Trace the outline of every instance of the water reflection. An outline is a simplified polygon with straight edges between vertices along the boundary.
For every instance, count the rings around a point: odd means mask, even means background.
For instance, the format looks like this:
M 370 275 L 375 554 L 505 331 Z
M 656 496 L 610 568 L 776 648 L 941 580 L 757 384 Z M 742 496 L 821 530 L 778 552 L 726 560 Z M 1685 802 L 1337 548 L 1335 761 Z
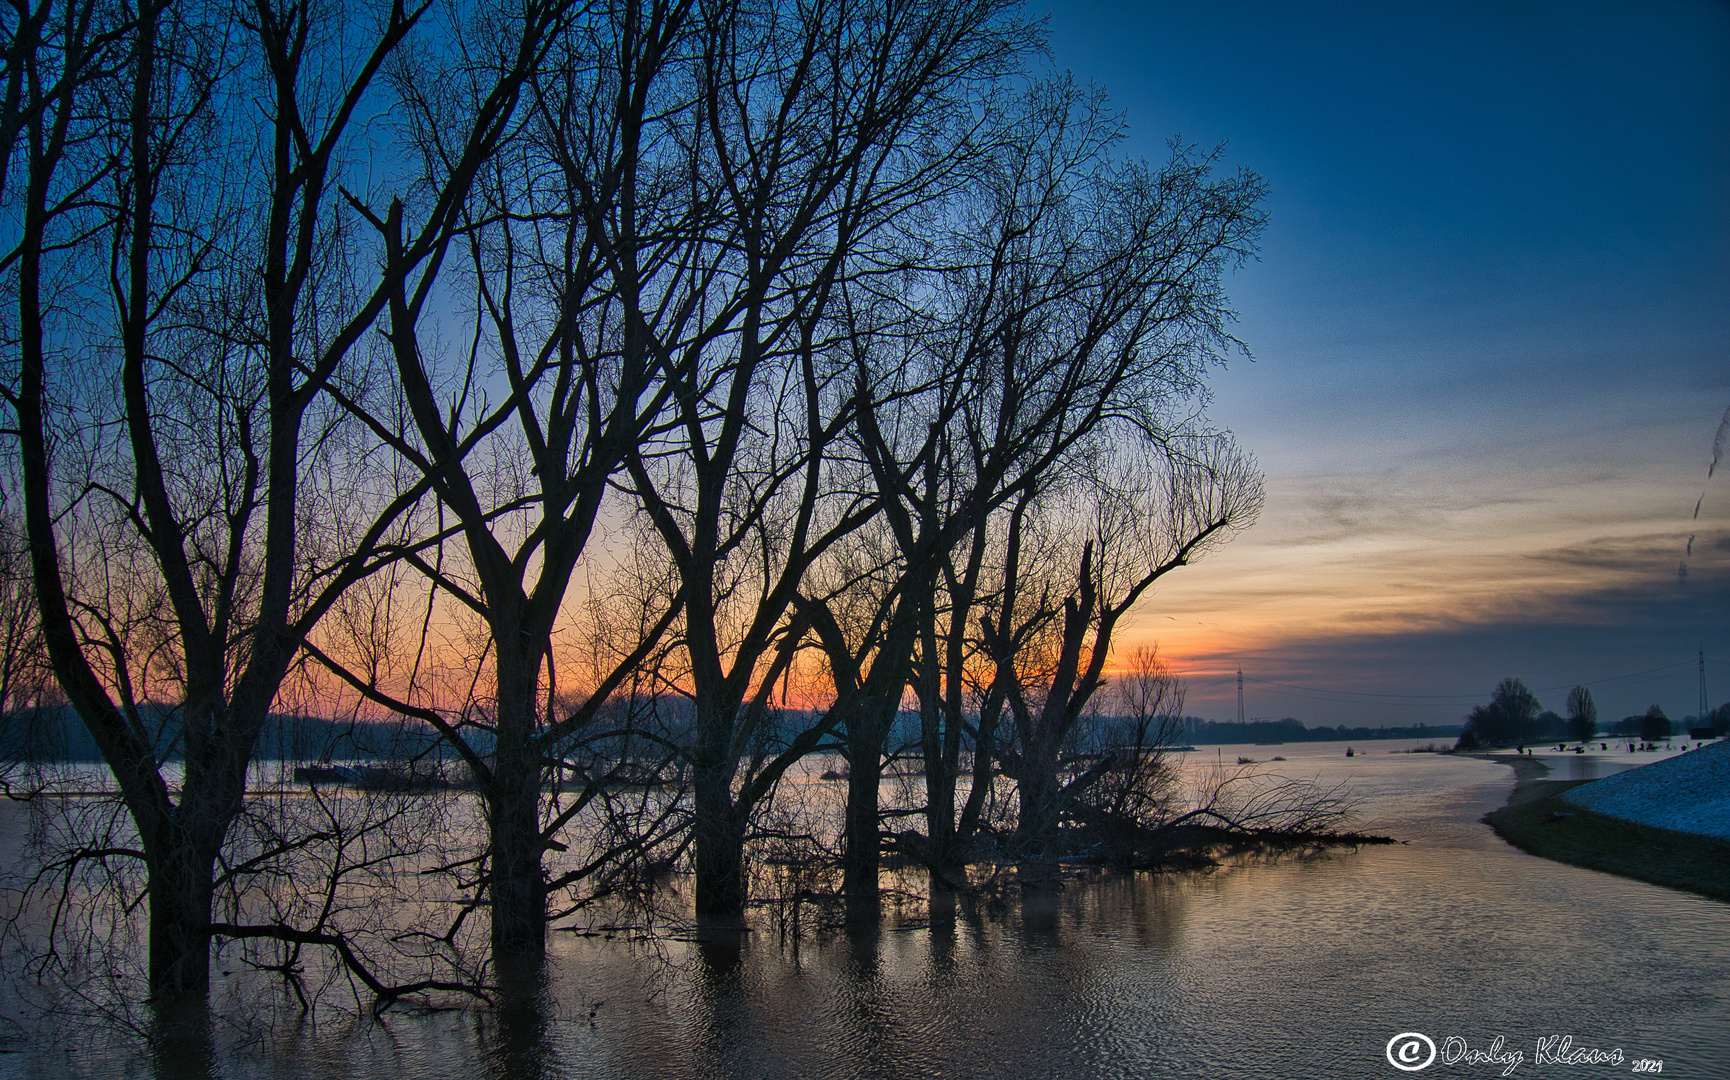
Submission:
M 1650 763 L 1656 758 L 1652 753 L 1641 755 L 1624 751 L 1616 754 L 1601 752 L 1584 754 L 1568 753 L 1541 754 L 1534 756 L 1552 770 L 1545 779 L 1569 781 L 1598 779 Z
M 285 1035 L 265 1055 L 237 1050 L 217 1024 L 217 1054 L 184 1041 L 187 1064 L 159 1053 L 156 1074 L 279 1078 L 460 1076 L 735 1077 L 1270 1076 L 1304 1078 L 1390 1076 L 1382 1048 L 1397 1031 L 1459 1036 L 1480 1047 L 1500 1034 L 1531 1057 L 1533 1040 L 1557 1035 L 1664 1061 L 1665 1075 L 1720 1075 L 1729 1055 L 1730 905 L 1528 857 L 1504 844 L 1477 819 L 1505 800 L 1512 774 L 1503 764 L 1434 755 L 1343 754 L 1343 747 L 1281 747 L 1286 774 L 1355 785 L 1367 827 L 1408 842 L 1315 858 L 1246 864 L 1208 875 L 1114 877 L 993 899 L 940 893 L 877 932 L 838 932 L 783 948 L 774 928 L 699 925 L 689 939 L 646 943 L 556 935 L 544 991 L 514 1008 L 422 1015 L 402 1011 L 340 1031 L 327 1025 Z M 115 1058 L 52 1069 L 7 1055 L 0 1076 L 104 1076 L 126 1071 Z
M 1029 948 L 1056 948 L 1059 944 L 1059 918 L 1063 893 L 1057 888 L 1047 884 L 1025 890 L 1020 901 L 1021 941 Z
M 150 1036 L 152 1075 L 156 1080 L 210 1080 L 215 1074 L 216 1053 L 211 1017 L 205 1000 L 159 1005 L 152 1010 Z
M 547 1043 L 549 1001 L 544 965 L 519 958 L 508 958 L 499 975 L 502 991 L 494 1008 L 478 1014 L 481 1021 L 480 1042 L 484 1049 L 485 1075 L 496 1080 L 539 1080 L 548 1074 L 548 1063 L 551 1050 Z
M 751 934 L 751 928 L 734 921 L 719 922 L 699 917 L 696 923 L 696 943 L 698 947 L 698 957 L 704 969 L 706 983 L 735 982 L 744 960 L 745 950 Z

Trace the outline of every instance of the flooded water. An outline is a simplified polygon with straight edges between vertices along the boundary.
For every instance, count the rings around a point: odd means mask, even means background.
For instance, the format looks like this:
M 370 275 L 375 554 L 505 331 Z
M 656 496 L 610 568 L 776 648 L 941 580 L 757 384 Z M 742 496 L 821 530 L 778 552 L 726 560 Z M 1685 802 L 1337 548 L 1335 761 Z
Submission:
M 1399 1077 L 1386 1054 L 1395 1035 L 1419 1032 L 1439 1048 L 1430 1076 L 1612 1076 L 1658 1060 L 1664 1076 L 1730 1077 L 1730 905 L 1527 856 L 1505 845 L 1478 818 L 1504 801 L 1513 781 L 1508 766 L 1473 758 L 1385 752 L 1391 743 L 1370 743 L 1346 759 L 1343 744 L 1205 748 L 1191 762 L 1255 757 L 1288 777 L 1350 782 L 1361 801 L 1358 826 L 1404 842 L 1317 858 L 1245 865 L 1206 875 L 1142 875 L 1071 884 L 1061 891 L 936 912 L 904 910 L 874 936 L 836 934 L 785 945 L 772 929 L 637 944 L 556 933 L 546 1006 L 537 1014 L 503 1016 L 480 1008 L 322 1022 L 249 1038 L 219 1034 L 215 1075 L 238 1077 L 726 1077 Z M 149 1076 L 147 1058 L 14 1041 L 0 1058 L 0 1077 Z M 1600 776 L 1656 757 L 1625 754 L 1561 755 Z M 1570 1050 L 1620 1051 L 1619 1064 L 1556 1063 L 1565 1036 Z

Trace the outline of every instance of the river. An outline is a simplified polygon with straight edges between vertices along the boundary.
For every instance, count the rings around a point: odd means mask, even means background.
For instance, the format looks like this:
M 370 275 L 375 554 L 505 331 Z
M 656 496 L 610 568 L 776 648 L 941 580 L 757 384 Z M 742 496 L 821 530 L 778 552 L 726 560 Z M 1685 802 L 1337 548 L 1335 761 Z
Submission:
M 1116 876 L 996 904 L 961 905 L 952 917 L 910 908 L 873 936 L 824 935 L 785 945 L 767 926 L 736 939 L 719 934 L 647 943 L 555 933 L 548 1002 L 538 1015 L 507 1017 L 476 1008 L 277 1025 L 267 1037 L 219 1022 L 215 1074 L 239 1078 L 396 1077 L 800 1077 L 1391 1077 L 1390 1039 L 1417 1032 L 1437 1048 L 1430 1076 L 1615 1076 L 1661 1060 L 1663 1076 L 1730 1077 L 1730 905 L 1528 856 L 1508 846 L 1478 819 L 1504 802 L 1513 782 L 1507 765 L 1450 755 L 1387 753 L 1396 743 L 1320 744 L 1201 749 L 1191 761 L 1252 756 L 1289 777 L 1349 783 L 1360 802 L 1357 826 L 1404 842 L 1312 858 L 1259 861 L 1207 874 Z M 39 1029 L 7 1041 L 0 1077 L 150 1076 L 150 1063 L 125 1040 L 45 1041 Z M 1558 776 L 1601 774 L 1652 760 L 1652 754 L 1558 758 Z M 1620 1064 L 1555 1063 L 1562 1049 L 1619 1052 Z

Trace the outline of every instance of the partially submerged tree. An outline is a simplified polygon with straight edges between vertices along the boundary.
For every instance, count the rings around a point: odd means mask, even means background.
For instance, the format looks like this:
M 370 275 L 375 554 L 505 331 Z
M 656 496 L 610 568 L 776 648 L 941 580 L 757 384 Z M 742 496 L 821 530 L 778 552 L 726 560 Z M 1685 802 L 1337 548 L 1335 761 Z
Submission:
M 635 726 L 632 707 L 615 708 L 680 611 L 681 599 L 651 588 L 638 597 L 640 619 L 622 622 L 591 653 L 592 671 L 560 673 L 553 642 L 568 623 L 573 578 L 608 504 L 609 484 L 663 413 L 670 395 L 729 314 L 712 310 L 704 297 L 732 252 L 713 224 L 725 180 L 684 137 L 706 126 L 704 103 L 694 95 L 706 26 L 690 3 L 600 4 L 575 12 L 530 66 L 524 129 L 481 170 L 473 197 L 461 207 L 468 295 L 457 300 L 468 324 L 455 345 L 439 320 L 448 295 L 426 287 L 393 290 L 386 311 L 398 395 L 376 404 L 350 400 L 349 407 L 436 495 L 452 540 L 411 561 L 424 573 L 428 608 L 413 654 L 430 662 L 423 635 L 441 598 L 480 621 L 486 639 L 472 662 L 478 672 L 453 702 L 438 677 L 416 669 L 389 681 L 322 651 L 320 660 L 369 699 L 434 726 L 466 763 L 486 806 L 489 843 L 480 885 L 485 890 L 496 960 L 528 986 L 542 959 L 550 893 L 600 869 L 592 862 L 549 878 L 542 862 L 548 851 L 568 849 L 560 831 L 601 797 L 637 749 L 662 757 Z M 450 153 L 439 96 L 418 100 L 417 135 L 426 169 L 435 176 Z M 615 744 L 611 763 L 589 770 L 566 760 L 577 737 Z M 376 221 L 392 259 L 402 250 L 395 218 Z M 544 797 L 574 785 L 572 798 Z
M 699 916 L 735 921 L 750 900 L 746 840 L 790 766 L 834 737 L 852 757 L 842 867 L 852 912 L 877 914 L 881 768 L 887 734 L 909 691 L 919 702 L 930 836 L 916 845 L 939 876 L 961 866 L 1003 768 L 1019 787 L 1023 849 L 1051 857 L 1064 814 L 1144 822 L 1162 799 L 1156 716 L 1175 683 L 1147 662 L 1139 718 L 1106 767 L 1073 754 L 1122 621 L 1157 580 L 1252 521 L 1261 497 L 1254 466 L 1198 418 L 1207 370 L 1233 346 L 1222 277 L 1255 249 L 1262 182 L 1181 146 L 1159 167 L 1112 159 L 1120 124 L 1065 79 L 1004 89 L 1036 34 L 1005 0 L 752 5 L 686 0 L 336 10 L 259 0 L 243 10 L 44 4 L 24 18 L 7 55 L 6 178 L 18 243 L 3 255 L 20 364 L 3 385 L 16 425 L 32 583 L 54 674 L 115 774 L 147 868 L 151 992 L 164 1002 L 205 993 L 212 933 L 278 944 L 289 975 L 306 945 L 333 948 L 368 986 L 373 977 L 337 917 L 301 895 L 269 894 L 262 920 L 246 919 L 236 886 L 218 923 L 212 896 L 247 874 L 308 874 L 295 845 L 331 850 L 324 883 L 354 880 L 341 828 L 302 838 L 247 802 L 246 779 L 262 730 L 298 660 L 311 687 L 430 724 L 463 761 L 486 810 L 486 847 L 443 864 L 468 890 L 448 934 L 486 907 L 496 971 L 532 990 L 555 894 L 689 822 Z M 398 845 L 357 872 L 419 850 L 390 808 L 351 835 Z M 806 710 L 787 708 L 787 680 L 813 650 L 829 683 Z M 599 837 L 594 858 L 572 856 L 568 826 L 588 815 Z M 691 789 L 649 789 L 675 751 L 689 767 Z
M 1109 857 L 1120 862 L 1134 858 L 1137 835 L 1177 817 L 1184 792 L 1179 770 L 1167 756 L 1183 730 L 1184 683 L 1158 658 L 1156 647 L 1141 646 L 1132 651 L 1116 675 L 1111 713 L 1094 717 L 1094 730 L 1076 744 L 1076 775 L 1065 787 L 1065 810 L 1078 826 L 1104 845 Z
M 1062 752 L 1105 677 L 1113 637 L 1122 619 L 1161 577 L 1205 554 L 1254 521 L 1262 502 L 1261 475 L 1227 438 L 1214 436 L 1195 441 L 1175 439 L 1157 455 L 1135 454 L 1102 470 L 1086 492 L 1090 520 L 1059 519 L 1081 527 L 1067 530 L 1069 560 L 1053 560 L 1048 576 L 1011 569 L 1032 603 L 1014 606 L 1009 619 L 985 624 L 983 645 L 994 665 L 993 693 L 1002 698 L 1013 724 L 1000 756 L 1005 773 L 1015 779 L 1019 798 L 1019 854 L 1046 862 L 1062 854 L 1059 825 L 1078 779 L 1066 780 Z M 1064 573 L 1074 573 L 1073 584 L 1061 580 Z
M 705 342 L 675 391 L 671 416 L 628 458 L 632 489 L 665 549 L 679 583 L 681 665 L 668 672 L 667 686 L 690 696 L 697 910 L 703 916 L 735 920 L 744 910 L 748 888 L 744 844 L 753 812 L 787 769 L 840 721 L 845 705 L 768 754 L 760 753 L 772 692 L 804 639 L 810 616 L 794 607 L 808 570 L 826 551 L 878 513 L 878 498 L 845 439 L 861 404 L 836 300 L 848 280 L 895 269 L 879 258 L 879 237 L 895 219 L 944 192 L 966 155 L 975 91 L 1000 76 L 1029 41 L 1011 5 L 989 0 L 916 5 L 884 0 L 859 6 L 819 3 L 802 9 L 721 5 L 709 9 L 700 89 L 705 103 L 702 152 L 725 185 L 715 222 L 731 254 L 724 271 L 699 298 L 709 319 L 725 315 L 725 334 Z
M 17 216 L 17 243 L 4 257 L 17 319 L 6 327 L 22 359 L 5 386 L 21 458 L 24 515 L 46 646 L 58 681 L 111 769 L 136 827 L 148 877 L 151 994 L 164 1001 L 202 997 L 208 988 L 213 866 L 244 800 L 248 766 L 274 700 L 309 631 L 352 584 L 401 551 L 402 524 L 425 489 L 368 471 L 366 438 L 332 411 L 330 389 L 365 384 L 356 348 L 392 297 L 433 277 L 474 174 L 508 128 L 514 103 L 557 8 L 529 3 L 498 28 L 497 52 L 468 58 L 477 94 L 449 136 L 450 154 L 405 203 L 393 201 L 394 245 L 382 253 L 359 242 L 363 177 L 349 169 L 395 96 L 380 74 L 421 26 L 427 7 L 378 6 L 357 38 L 354 13 L 263 0 L 245 10 L 67 4 L 60 22 L 38 20 L 36 38 L 20 38 L 7 74 L 25 88 L 9 98 L 11 169 L 26 182 L 7 212 Z
M 1007 703 L 1005 686 L 969 691 L 981 667 L 1007 673 L 1026 643 L 1024 636 L 980 630 L 1002 621 L 1023 601 L 1023 543 L 1057 493 L 1071 490 L 1094 462 L 1129 445 L 1157 447 L 1189 432 L 1207 368 L 1233 346 L 1222 286 L 1224 272 L 1252 253 L 1261 225 L 1261 181 L 1249 173 L 1214 177 L 1215 158 L 1178 147 L 1160 168 L 1110 158 L 1120 130 L 1100 98 L 1062 79 L 1034 83 L 998 106 L 1003 130 L 957 197 L 930 227 L 944 239 L 927 274 L 892 291 L 874 282 L 850 291 L 850 317 L 862 395 L 858 437 L 894 539 L 897 608 L 917 604 L 912 638 L 876 641 L 875 665 L 903 672 L 919 702 L 928 836 L 901 836 L 941 877 L 958 869 L 992 795 L 998 722 Z M 875 894 L 876 847 L 864 823 L 875 818 L 875 807 L 850 810 L 849 850 L 869 850 L 855 878 Z M 887 711 L 898 707 L 903 685 L 893 682 Z M 964 774 L 971 776 L 970 793 L 956 805 Z M 854 788 L 868 800 L 876 789 L 861 783 Z

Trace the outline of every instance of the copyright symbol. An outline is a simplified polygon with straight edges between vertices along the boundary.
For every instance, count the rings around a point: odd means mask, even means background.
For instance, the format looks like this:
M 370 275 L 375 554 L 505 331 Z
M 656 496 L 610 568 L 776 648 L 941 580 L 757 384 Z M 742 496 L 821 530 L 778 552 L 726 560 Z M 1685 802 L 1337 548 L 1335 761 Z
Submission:
M 1395 1035 L 1387 1044 L 1386 1053 L 1387 1060 L 1397 1069 L 1410 1072 L 1422 1070 L 1434 1061 L 1437 1051 L 1436 1045 L 1428 1036 L 1414 1031 Z

